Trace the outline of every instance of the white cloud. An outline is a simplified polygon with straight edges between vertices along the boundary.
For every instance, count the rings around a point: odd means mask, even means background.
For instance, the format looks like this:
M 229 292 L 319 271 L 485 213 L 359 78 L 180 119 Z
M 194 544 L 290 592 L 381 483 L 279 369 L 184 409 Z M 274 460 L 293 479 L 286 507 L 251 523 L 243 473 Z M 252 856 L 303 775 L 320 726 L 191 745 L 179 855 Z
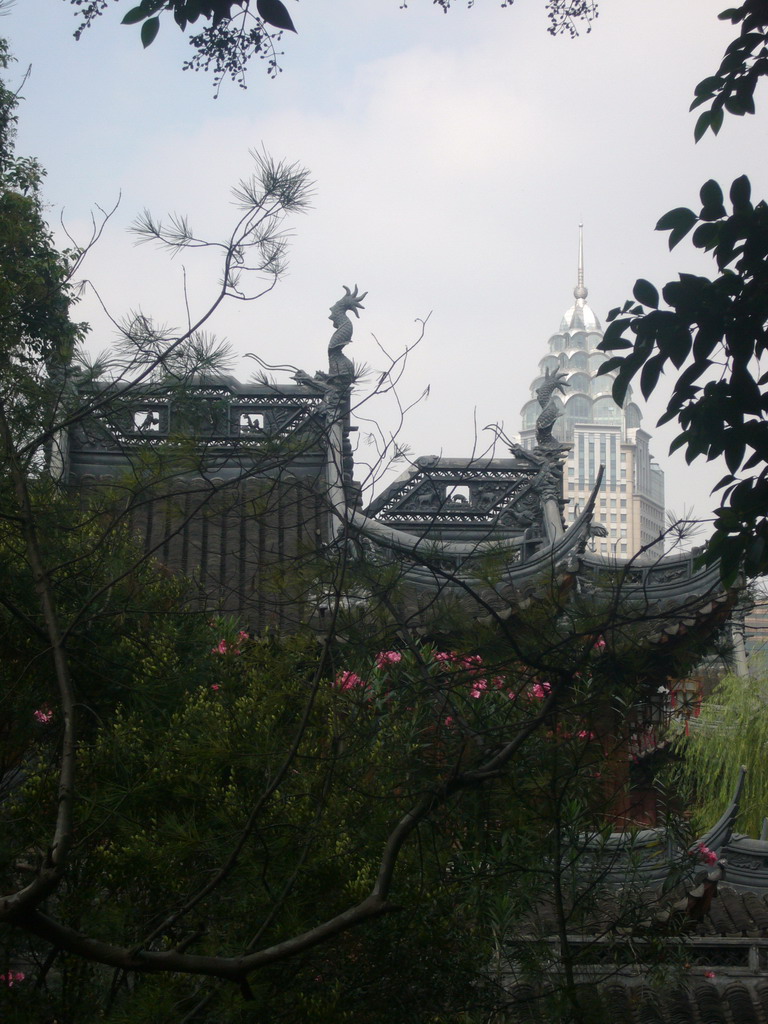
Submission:
M 358 0 L 338 0 L 332 13 L 301 5 L 300 37 L 286 41 L 286 72 L 274 84 L 254 69 L 248 93 L 230 87 L 214 102 L 207 82 L 173 71 L 182 43 L 165 32 L 164 49 L 144 54 L 131 34 L 107 22 L 85 44 L 58 46 L 62 10 L 50 16 L 50 0 L 26 0 L 6 25 L 21 24 L 19 59 L 36 63 L 22 122 L 22 142 L 49 166 L 52 200 L 73 210 L 75 223 L 83 222 L 89 201 L 107 202 L 123 187 L 122 209 L 89 268 L 113 310 L 139 305 L 167 320 L 183 320 L 182 265 L 133 246 L 118 229 L 145 205 L 154 211 L 185 210 L 200 231 L 218 236 L 231 216 L 228 186 L 248 168 L 247 148 L 264 144 L 271 153 L 306 163 L 318 184 L 314 211 L 296 220 L 291 272 L 277 290 L 256 305 L 229 307 L 216 324 L 243 352 L 257 350 L 268 361 L 297 363 L 312 371 L 323 364 L 329 331 L 327 309 L 347 283 L 370 291 L 355 337 L 354 358 L 380 365 L 371 332 L 392 348 L 415 337 L 415 319 L 434 310 L 423 345 L 414 353 L 404 391 L 413 396 L 432 383 L 430 402 L 414 412 L 405 434 L 418 451 L 464 454 L 472 447 L 475 407 L 480 426 L 501 418 L 513 433 L 548 337 L 556 329 L 575 282 L 576 225 L 585 220 L 589 295 L 600 317 L 627 296 L 637 275 L 664 282 L 679 269 L 710 269 L 683 249 L 670 256 L 652 225 L 669 207 L 696 202 L 699 185 L 711 175 L 725 181 L 748 169 L 764 192 L 768 179 L 758 155 L 765 117 L 726 124 L 721 137 L 692 145 L 693 116 L 686 111 L 695 81 L 714 70 L 730 28 L 715 20 L 722 0 L 607 2 L 592 34 L 574 42 L 547 37 L 541 5 L 533 0 L 502 12 L 489 2 L 442 17 L 427 4 L 399 11 L 395 0 L 370 0 L 363 15 Z M 656 441 L 654 451 L 670 469 L 671 505 L 708 506 L 701 474 L 664 459 L 666 442 Z M 212 291 L 210 270 L 186 259 L 187 286 L 193 306 L 202 308 Z M 90 305 L 100 342 L 109 340 L 109 328 Z

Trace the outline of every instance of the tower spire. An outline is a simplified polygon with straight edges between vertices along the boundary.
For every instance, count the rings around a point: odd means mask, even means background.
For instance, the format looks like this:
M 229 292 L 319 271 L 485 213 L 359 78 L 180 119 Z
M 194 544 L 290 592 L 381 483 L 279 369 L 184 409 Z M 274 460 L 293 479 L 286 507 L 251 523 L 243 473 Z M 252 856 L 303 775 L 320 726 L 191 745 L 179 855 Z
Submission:
M 588 291 L 584 284 L 584 269 L 583 246 L 583 223 L 579 222 L 579 248 L 577 278 L 577 285 L 574 291 L 574 295 L 577 300 L 585 300 L 588 294 Z

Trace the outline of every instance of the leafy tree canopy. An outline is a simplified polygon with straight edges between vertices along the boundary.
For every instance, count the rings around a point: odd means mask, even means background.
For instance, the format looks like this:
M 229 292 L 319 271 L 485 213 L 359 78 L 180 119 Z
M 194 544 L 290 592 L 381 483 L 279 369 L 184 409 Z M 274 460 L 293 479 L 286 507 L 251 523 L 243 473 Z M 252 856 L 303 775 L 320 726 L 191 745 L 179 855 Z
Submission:
M 84 332 L 83 326 L 72 322 L 69 315 L 73 297 L 68 285 L 70 271 L 77 254 L 73 252 L 60 253 L 56 248 L 44 219 L 40 189 L 44 172 L 35 160 L 16 157 L 14 149 L 18 100 L 17 95 L 0 82 L 0 309 L 0 348 L 5 365 L 10 362 L 30 364 L 36 360 L 65 362 L 70 358 L 74 345 Z M 0 40 L 0 70 L 6 71 L 12 60 L 5 40 Z
M 143 0 L 134 6 L 134 0 L 117 0 L 123 11 L 122 24 L 139 26 L 141 42 L 145 48 L 157 38 L 162 22 L 174 22 L 183 33 L 201 23 L 201 31 L 190 33 L 189 40 L 193 54 L 183 66 L 187 69 L 212 71 L 216 87 L 227 77 L 245 87 L 245 74 L 249 64 L 257 58 L 265 62 L 268 74 L 273 77 L 280 71 L 278 48 L 284 31 L 297 32 L 290 12 L 282 0 Z M 591 23 L 597 16 L 597 0 L 546 0 L 545 5 L 552 34 L 567 33 L 574 37 L 582 23 L 589 31 Z M 76 6 L 81 21 L 74 36 L 79 37 L 109 6 L 109 0 L 66 0 Z M 432 0 L 444 13 L 450 10 L 453 0 Z M 512 6 L 513 0 L 499 0 L 502 8 Z M 474 0 L 468 0 L 468 6 L 473 6 Z
M 394 649 L 376 649 L 391 622 L 372 610 L 339 636 L 250 637 L 234 622 L 192 610 L 193 587 L 149 564 L 119 521 L 105 537 L 106 508 L 69 499 L 41 480 L 30 489 L 80 714 L 74 829 L 65 873 L 41 906 L 18 911 L 0 935 L 0 963 L 25 977 L 11 989 L 0 987 L 6 1021 L 19 1024 L 38 1019 L 127 1022 L 246 1020 L 267 1010 L 274 1020 L 382 1024 L 391 1020 L 485 1021 L 504 998 L 489 970 L 495 943 L 500 949 L 558 880 L 572 926 L 591 912 L 602 883 L 593 861 L 585 874 L 579 860 L 610 828 L 604 817 L 616 796 L 615 762 L 622 757 L 630 705 L 658 682 L 632 626 L 610 630 L 610 644 L 588 632 L 573 607 L 564 619 L 548 601 L 530 611 L 525 635 L 529 660 L 550 664 L 547 675 L 525 663 L 497 625 L 462 629 L 469 649 L 398 639 Z M 0 772 L 0 883 L 6 893 L 25 886 L 45 859 L 59 795 L 58 769 L 66 727 L 23 541 L 12 527 L 0 534 L 3 601 L 0 605 L 0 671 L 5 697 Z M 612 899 L 616 926 L 628 927 L 647 917 L 647 896 L 639 913 L 632 889 Z M 355 917 L 378 888 L 386 893 L 378 914 Z M 527 957 L 552 956 L 533 943 Z
M 706 821 L 709 828 L 732 797 L 735 783 L 742 765 L 747 768 L 739 818 L 737 824 L 737 830 L 755 838 L 761 834 L 768 798 L 768 764 L 764 755 L 768 738 L 768 688 L 763 665 L 758 673 L 747 677 L 730 675 L 722 679 L 701 707 L 700 717 L 687 736 L 682 734 L 677 742 L 682 758 L 677 773 L 688 790 L 695 794 L 696 828 Z
M 729 471 L 715 489 L 723 489 L 724 504 L 716 513 L 715 532 L 706 552 L 709 561 L 720 559 L 724 578 L 732 581 L 742 560 L 750 576 L 768 572 L 768 396 L 764 388 L 768 378 L 762 364 L 768 344 L 764 327 L 768 321 L 768 207 L 764 201 L 752 204 L 749 179 L 742 175 L 731 185 L 728 210 L 720 186 L 713 180 L 701 187 L 701 209 L 675 208 L 660 219 L 656 229 L 668 231 L 671 249 L 692 231 L 693 246 L 713 255 L 719 275 L 712 279 L 684 273 L 658 291 L 648 280 L 637 280 L 633 299 L 609 313 L 609 324 L 600 347 L 607 351 L 632 350 L 609 359 L 602 370 L 619 369 L 612 391 L 617 402 L 623 401 L 630 381 L 639 373 L 641 391 L 646 398 L 653 392 L 666 366 L 679 370 L 661 423 L 677 420 L 682 428 L 671 449 L 683 448 L 688 463 L 701 456 L 709 460 L 723 456 Z
M 635 283 L 632 299 L 612 311 L 601 347 L 606 352 L 630 350 L 607 360 L 602 371 L 618 370 L 613 389 L 614 399 L 622 403 L 631 380 L 639 373 L 641 391 L 647 399 L 669 365 L 679 372 L 660 425 L 676 419 L 682 428 L 670 450 L 684 449 L 686 460 L 724 458 L 728 472 L 713 489 L 724 493 L 704 558 L 709 562 L 719 561 L 724 582 L 732 583 L 741 565 L 750 577 L 768 572 L 768 378 L 764 364 L 768 318 L 768 207 L 764 201 L 752 202 L 750 179 L 742 174 L 730 187 L 727 207 L 723 190 L 714 179 L 701 187 L 699 211 L 680 206 L 661 217 L 655 229 L 669 232 L 670 250 L 690 234 L 694 247 L 712 255 L 719 275 L 712 278 L 683 273 L 660 290 L 643 278 Z M 725 10 L 719 17 L 740 26 L 740 35 L 729 44 L 717 73 L 697 84 L 691 110 L 709 104 L 696 123 L 694 134 L 697 141 L 709 130 L 718 134 L 726 112 L 739 116 L 756 111 L 754 97 L 758 81 L 768 74 L 768 0 L 745 0 L 741 7 Z
M 741 27 L 739 34 L 728 46 L 718 71 L 700 82 L 696 87 L 692 110 L 709 103 L 709 106 L 698 118 L 694 133 L 697 141 L 710 129 L 716 135 L 721 128 L 725 112 L 739 116 L 755 112 L 754 94 L 759 80 L 768 74 L 768 3 L 764 0 L 746 0 L 740 7 L 726 9 L 718 17 Z

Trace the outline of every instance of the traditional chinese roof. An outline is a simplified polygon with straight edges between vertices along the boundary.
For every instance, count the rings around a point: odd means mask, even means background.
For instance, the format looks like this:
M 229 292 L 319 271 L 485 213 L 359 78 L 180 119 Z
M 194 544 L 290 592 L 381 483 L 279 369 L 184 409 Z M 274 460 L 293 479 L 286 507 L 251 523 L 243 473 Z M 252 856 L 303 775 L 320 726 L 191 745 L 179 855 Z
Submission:
M 243 383 L 223 374 L 190 381 L 183 389 L 158 382 L 131 389 L 123 401 L 120 387 L 102 383 L 81 397 L 92 402 L 93 414 L 81 419 L 69 429 L 64 477 L 68 483 L 94 482 L 123 473 L 150 447 L 168 448 L 181 437 L 193 437 L 202 455 L 201 468 L 219 475 L 234 476 L 248 470 L 260 443 L 281 441 L 291 443 L 291 471 L 298 475 L 319 474 L 325 459 L 322 426 L 323 389 L 310 380 L 299 383 L 274 385 L 267 382 Z
M 702 956 L 705 963 L 711 959 L 691 945 L 689 952 L 697 963 L 678 980 L 668 987 L 653 985 L 643 976 L 627 977 L 619 975 L 601 985 L 589 986 L 587 999 L 598 1021 L 614 1021 L 618 1024 L 768 1024 L 768 974 L 763 967 L 745 980 L 733 969 L 714 971 L 698 964 Z M 512 1024 L 552 1024 L 543 1007 L 540 994 L 534 986 L 525 983 L 508 985 L 504 1020 Z M 744 946 L 742 953 L 745 959 L 755 957 L 761 965 L 765 963 L 766 949 L 762 943 Z M 713 973 L 716 977 L 711 980 L 706 976 Z
M 496 540 L 544 536 L 542 497 L 543 477 L 552 467 L 519 448 L 510 459 L 453 459 L 430 456 L 418 458 L 413 465 L 371 503 L 365 514 L 379 522 L 420 536 L 471 541 Z

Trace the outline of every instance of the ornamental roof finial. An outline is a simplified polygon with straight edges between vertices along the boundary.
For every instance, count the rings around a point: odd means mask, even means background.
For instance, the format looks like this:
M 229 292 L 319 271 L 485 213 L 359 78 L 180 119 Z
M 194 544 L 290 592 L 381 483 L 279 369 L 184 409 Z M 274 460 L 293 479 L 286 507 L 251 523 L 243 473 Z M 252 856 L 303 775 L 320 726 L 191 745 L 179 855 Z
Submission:
M 584 284 L 584 270 L 583 247 L 583 223 L 579 223 L 579 249 L 578 264 L 577 285 L 574 290 L 574 295 L 577 300 L 586 300 L 588 291 Z

